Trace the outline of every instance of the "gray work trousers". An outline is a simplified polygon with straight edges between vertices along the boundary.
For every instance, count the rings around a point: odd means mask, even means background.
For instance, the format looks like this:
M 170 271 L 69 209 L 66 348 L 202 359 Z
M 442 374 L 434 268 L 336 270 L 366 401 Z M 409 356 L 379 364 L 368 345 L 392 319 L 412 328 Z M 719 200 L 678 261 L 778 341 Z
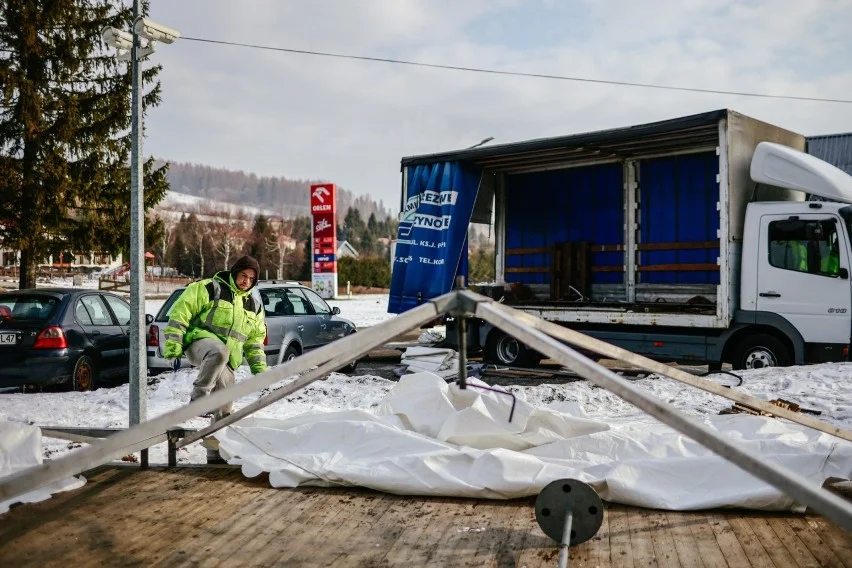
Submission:
M 191 402 L 216 391 L 222 390 L 234 384 L 235 378 L 234 372 L 228 364 L 230 353 L 226 345 L 218 339 L 202 338 L 190 344 L 185 352 L 187 358 L 192 365 L 199 368 L 199 373 L 193 384 L 194 388 L 191 394 Z M 233 404 L 229 403 L 213 412 L 212 423 L 232 413 Z

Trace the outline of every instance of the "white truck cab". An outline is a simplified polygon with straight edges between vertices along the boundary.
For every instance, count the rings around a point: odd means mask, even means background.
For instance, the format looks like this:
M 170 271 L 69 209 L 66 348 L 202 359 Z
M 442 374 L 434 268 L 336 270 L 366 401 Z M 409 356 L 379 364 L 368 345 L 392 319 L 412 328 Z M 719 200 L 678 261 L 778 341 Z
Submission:
M 754 182 L 802 191 L 829 201 L 752 202 L 747 205 L 741 264 L 740 311 L 735 320 L 782 319 L 793 327 L 787 333 L 802 338 L 793 342 L 793 347 L 814 351 L 839 349 L 847 354 L 852 332 L 852 284 L 849 277 L 852 255 L 850 232 L 852 218 L 852 177 L 821 160 L 779 144 L 762 142 L 756 148 L 751 165 L 751 176 Z M 746 367 L 771 366 L 804 358 L 789 356 L 758 344 L 766 338 L 760 338 L 750 346 L 743 346 Z M 806 359 L 819 358 L 819 353 L 809 353 Z

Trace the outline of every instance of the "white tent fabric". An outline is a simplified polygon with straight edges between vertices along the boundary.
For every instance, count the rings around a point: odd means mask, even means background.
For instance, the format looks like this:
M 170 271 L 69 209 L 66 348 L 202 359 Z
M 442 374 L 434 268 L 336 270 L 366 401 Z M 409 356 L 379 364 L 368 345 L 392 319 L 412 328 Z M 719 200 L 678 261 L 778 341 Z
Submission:
M 284 420 L 249 417 L 216 434 L 222 455 L 233 464 L 241 464 L 244 475 L 253 477 L 267 471 L 272 487 L 296 487 L 301 485 L 360 486 L 396 494 L 505 499 L 536 495 L 553 479 L 572 478 L 591 484 L 604 500 L 637 506 L 673 510 L 736 507 L 766 510 L 803 510 L 787 496 L 653 418 L 597 421 L 578 413 L 574 415 L 517 401 L 510 423 L 512 397 L 478 388 L 487 384 L 472 378 L 466 391 L 430 373 L 405 374 L 376 409 L 303 414 Z M 734 443 L 766 461 L 788 468 L 819 487 L 827 479 L 852 478 L 852 443 L 786 421 L 748 415 L 727 415 L 696 418 Z
M 6 422 L 0 422 L 0 479 L 7 476 L 42 463 L 41 429 L 37 426 L 25 424 Z M 86 479 L 81 476 L 77 478 L 73 477 L 30 492 L 16 498 L 5 501 L 0 501 L 0 514 L 7 512 L 10 506 L 16 503 L 36 503 L 50 498 L 53 493 L 80 488 L 86 483 Z

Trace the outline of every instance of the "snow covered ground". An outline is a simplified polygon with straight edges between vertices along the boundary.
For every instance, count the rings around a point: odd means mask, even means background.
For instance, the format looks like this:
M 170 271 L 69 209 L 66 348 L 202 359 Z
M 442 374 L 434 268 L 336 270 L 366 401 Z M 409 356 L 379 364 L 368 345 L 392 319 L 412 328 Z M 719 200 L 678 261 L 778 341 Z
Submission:
M 712 375 L 711 379 L 764 400 L 784 399 L 821 413 L 818 418 L 834 425 L 852 429 L 852 363 L 760 370 L 742 373 L 743 385 L 736 387 L 737 379 L 726 374 Z M 128 422 L 128 385 L 85 393 L 0 394 L 0 420 L 41 425 L 116 428 L 126 427 Z M 258 417 L 286 418 L 309 410 L 322 411 L 376 407 L 394 383 L 376 376 L 332 375 L 259 412 Z M 516 395 L 532 404 L 573 413 L 582 412 L 594 419 L 644 417 L 643 413 L 613 394 L 586 381 L 565 383 L 507 387 Z M 690 387 L 670 379 L 652 376 L 632 382 L 685 413 L 696 416 L 716 414 L 732 405 L 731 401 Z M 163 375 L 148 388 L 148 417 L 157 416 L 187 403 L 196 370 L 189 369 Z M 343 316 L 353 320 L 359 326 L 374 325 L 394 316 L 386 312 L 387 295 L 369 295 L 337 300 L 329 303 L 339 306 Z M 44 457 L 54 457 L 72 450 L 80 444 L 44 439 Z M 178 454 L 181 463 L 204 463 L 205 451 L 199 444 L 194 444 Z M 152 463 L 166 463 L 166 447 L 162 445 L 151 449 Z M 202 428 L 210 422 L 205 418 L 197 418 L 184 423 L 187 428 Z M 237 408 L 249 404 L 265 393 L 257 393 L 235 402 Z M 150 300 L 146 303 L 147 313 L 155 313 L 164 300 Z M 250 377 L 247 369 L 240 368 L 236 380 L 244 380 Z M 483 380 L 489 382 L 487 372 Z

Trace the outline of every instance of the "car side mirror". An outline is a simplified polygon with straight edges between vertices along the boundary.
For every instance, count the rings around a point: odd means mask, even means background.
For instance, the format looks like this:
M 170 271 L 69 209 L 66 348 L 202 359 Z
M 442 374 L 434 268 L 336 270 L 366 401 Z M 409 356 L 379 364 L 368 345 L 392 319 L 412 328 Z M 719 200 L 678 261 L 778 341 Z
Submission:
M 843 267 L 838 268 L 838 276 L 842 279 L 848 279 L 849 277 L 849 270 Z
M 153 316 L 150 314 L 146 314 L 145 317 L 146 324 L 150 325 L 154 320 L 154 316 Z
M 341 313 L 341 311 L 339 307 L 335 306 L 332 309 L 332 313 L 333 315 L 337 315 Z

